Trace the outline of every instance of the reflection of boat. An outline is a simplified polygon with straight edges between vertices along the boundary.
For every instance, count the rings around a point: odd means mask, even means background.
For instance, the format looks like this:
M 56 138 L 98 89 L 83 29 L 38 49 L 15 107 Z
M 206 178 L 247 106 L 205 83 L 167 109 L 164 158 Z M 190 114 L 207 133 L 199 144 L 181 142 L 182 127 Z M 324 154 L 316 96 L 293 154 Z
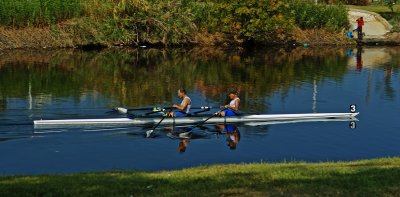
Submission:
M 214 117 L 206 121 L 210 124 L 213 123 L 238 123 L 261 122 L 293 121 L 319 121 L 328 119 L 347 120 L 356 120 L 356 116 L 360 113 L 307 113 L 303 114 L 271 114 L 249 115 L 244 115 L 229 117 Z M 132 118 L 116 118 L 94 119 L 72 119 L 50 120 L 35 120 L 33 124 L 37 126 L 44 125 L 118 125 L 122 124 L 139 125 L 144 125 L 155 124 L 159 122 L 162 117 L 139 116 Z M 199 123 L 205 120 L 211 116 L 206 114 L 202 115 L 195 115 L 186 117 L 176 118 L 165 118 L 161 124 L 194 124 Z
M 306 119 L 288 120 L 275 120 L 259 122 L 247 122 L 243 123 L 244 125 L 249 126 L 259 126 L 266 125 L 283 124 L 296 123 L 315 122 L 329 122 L 352 121 L 358 121 L 358 119 L 354 117 L 346 118 L 346 117 L 344 118 L 324 118 Z

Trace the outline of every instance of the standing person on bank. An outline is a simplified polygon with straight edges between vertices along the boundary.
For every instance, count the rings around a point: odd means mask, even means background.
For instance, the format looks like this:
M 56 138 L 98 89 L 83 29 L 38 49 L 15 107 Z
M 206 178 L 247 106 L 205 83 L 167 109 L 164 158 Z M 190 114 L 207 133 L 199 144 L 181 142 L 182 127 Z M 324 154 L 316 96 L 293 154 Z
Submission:
M 364 22 L 363 17 L 361 17 L 356 20 L 357 24 L 358 28 L 357 26 L 358 38 L 360 40 L 362 40 L 363 37 L 362 26 L 364 26 Z

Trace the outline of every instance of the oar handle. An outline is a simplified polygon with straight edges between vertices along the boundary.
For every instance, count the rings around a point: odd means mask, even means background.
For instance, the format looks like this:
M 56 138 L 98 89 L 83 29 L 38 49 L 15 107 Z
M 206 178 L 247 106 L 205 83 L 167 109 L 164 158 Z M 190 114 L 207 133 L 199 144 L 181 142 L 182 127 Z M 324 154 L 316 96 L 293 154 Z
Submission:
M 161 123 L 169 114 L 170 113 L 171 113 L 174 108 L 175 107 L 171 107 L 170 109 L 165 116 L 163 116 L 159 122 L 155 125 L 153 127 L 151 130 L 146 131 L 146 136 L 147 138 L 151 136 L 151 135 L 154 131 Z
M 210 119 L 216 116 L 221 112 L 227 108 L 225 107 L 220 107 L 222 108 L 218 111 L 214 113 L 209 117 L 203 121 L 199 123 L 194 126 L 191 127 L 186 130 L 187 132 L 193 130 L 193 129 L 202 125 Z
M 198 109 L 207 110 L 215 108 L 219 108 L 218 107 L 208 106 L 200 106 L 198 107 L 191 107 L 191 109 Z M 175 107 L 166 107 L 162 108 L 158 107 L 154 107 L 158 110 L 161 111 L 168 110 L 172 108 L 173 109 L 175 109 Z M 154 108 L 150 109 L 153 110 L 154 110 Z

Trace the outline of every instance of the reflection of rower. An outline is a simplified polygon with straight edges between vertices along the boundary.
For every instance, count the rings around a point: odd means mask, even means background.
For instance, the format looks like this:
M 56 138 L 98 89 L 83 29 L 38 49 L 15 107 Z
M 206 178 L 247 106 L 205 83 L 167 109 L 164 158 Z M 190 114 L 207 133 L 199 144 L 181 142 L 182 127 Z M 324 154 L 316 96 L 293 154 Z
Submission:
M 185 152 L 188 145 L 190 141 L 190 138 L 185 138 L 181 139 L 181 140 L 178 146 L 178 151 L 179 153 L 183 153 Z
M 226 138 L 227 143 L 228 141 L 228 146 L 231 150 L 235 150 L 239 141 L 240 141 L 240 133 L 238 128 L 234 125 L 230 125 L 224 124 L 226 125 L 217 125 L 217 128 L 220 130 L 224 130 L 226 133 L 227 137 Z
M 227 137 L 226 139 L 228 143 L 228 145 L 231 150 L 235 150 L 239 141 L 240 141 L 240 133 L 237 127 L 233 125 L 225 125 L 225 129 L 227 133 Z
M 192 133 L 190 132 L 186 132 L 186 127 L 165 127 L 164 130 L 165 133 L 166 131 L 166 136 L 167 136 L 172 139 L 180 139 L 180 141 L 178 145 L 178 151 L 179 153 L 183 153 L 187 150 L 186 149 L 190 142 L 190 138 L 192 137 Z
M 356 69 L 357 71 L 361 71 L 363 66 L 362 55 L 362 47 L 360 46 L 357 47 L 356 62 Z
M 192 131 L 187 132 L 187 127 L 176 127 L 170 128 L 172 127 L 166 127 L 164 131 L 165 131 L 167 136 L 172 139 L 180 139 L 180 141 L 178 145 L 178 151 L 179 153 L 183 153 L 187 150 L 186 149 L 190 142 L 190 139 L 194 139 L 207 138 L 208 136 L 204 134 L 196 132 L 192 132 Z

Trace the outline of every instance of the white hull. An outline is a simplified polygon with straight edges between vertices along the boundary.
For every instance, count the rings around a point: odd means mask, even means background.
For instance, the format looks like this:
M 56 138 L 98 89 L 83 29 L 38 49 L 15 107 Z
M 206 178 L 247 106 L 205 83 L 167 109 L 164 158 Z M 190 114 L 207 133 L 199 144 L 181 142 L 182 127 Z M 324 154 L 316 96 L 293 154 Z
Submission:
M 206 121 L 208 124 L 229 123 L 263 122 L 276 121 L 298 121 L 305 120 L 303 121 L 311 120 L 320 121 L 324 119 L 354 119 L 360 113 L 308 113 L 304 114 L 274 114 L 254 115 L 250 115 L 227 117 L 214 117 Z M 53 120 L 35 120 L 33 125 L 119 125 L 123 124 L 140 125 L 144 125 L 155 124 L 159 122 L 162 117 L 138 117 L 133 119 L 127 118 L 117 118 L 95 119 L 75 119 Z M 172 118 L 165 118 L 161 124 L 194 124 L 199 123 L 206 120 L 210 116 L 190 116 L 192 117 Z

